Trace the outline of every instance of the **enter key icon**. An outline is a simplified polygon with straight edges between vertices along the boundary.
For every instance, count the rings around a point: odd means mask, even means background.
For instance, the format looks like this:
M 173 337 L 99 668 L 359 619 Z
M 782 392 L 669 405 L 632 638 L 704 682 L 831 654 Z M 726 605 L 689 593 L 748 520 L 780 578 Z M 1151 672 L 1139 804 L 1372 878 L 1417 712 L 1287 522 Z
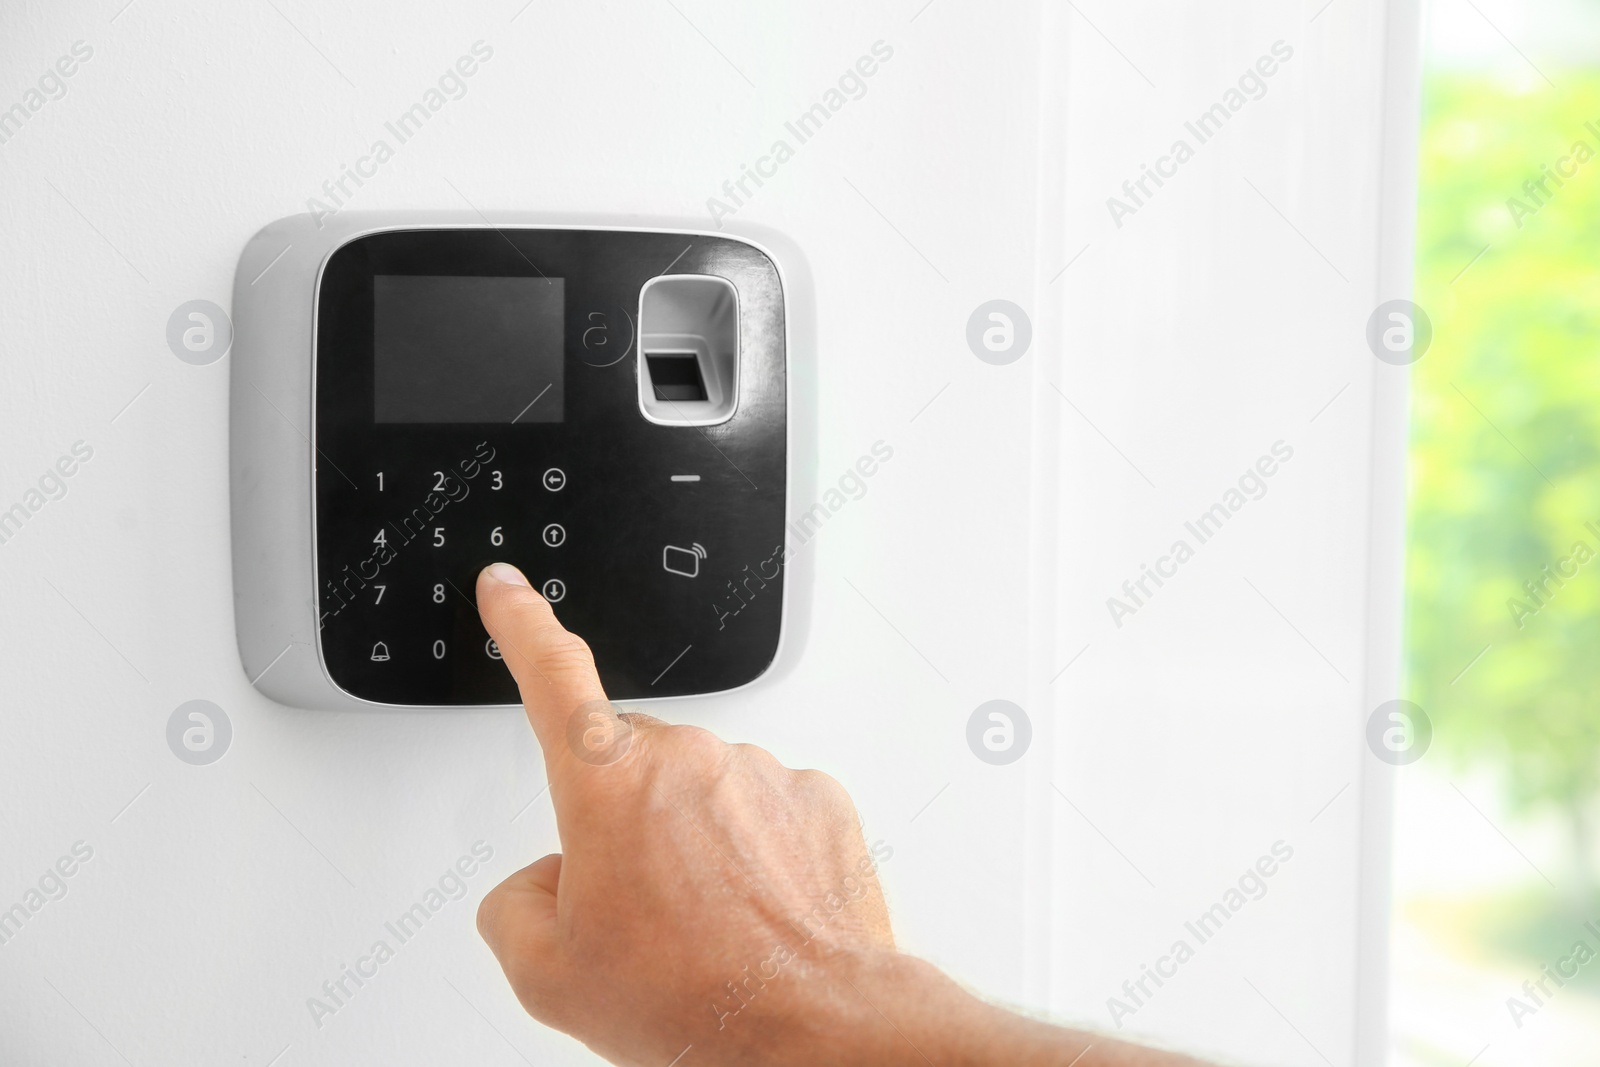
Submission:
M 664 569 L 669 572 L 691 578 L 698 577 L 701 562 L 707 555 L 707 550 L 698 543 L 694 543 L 688 548 L 670 545 L 664 547 L 662 556 Z

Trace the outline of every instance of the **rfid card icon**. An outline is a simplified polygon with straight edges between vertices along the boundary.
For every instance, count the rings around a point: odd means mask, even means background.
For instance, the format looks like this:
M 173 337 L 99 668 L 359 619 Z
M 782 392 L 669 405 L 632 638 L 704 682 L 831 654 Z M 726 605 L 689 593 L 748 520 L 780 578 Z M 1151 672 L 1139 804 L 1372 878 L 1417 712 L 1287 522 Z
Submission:
M 668 545 L 663 548 L 663 566 L 666 571 L 690 578 L 698 577 L 700 561 L 708 556 L 706 549 L 698 543 L 693 543 L 691 548 Z

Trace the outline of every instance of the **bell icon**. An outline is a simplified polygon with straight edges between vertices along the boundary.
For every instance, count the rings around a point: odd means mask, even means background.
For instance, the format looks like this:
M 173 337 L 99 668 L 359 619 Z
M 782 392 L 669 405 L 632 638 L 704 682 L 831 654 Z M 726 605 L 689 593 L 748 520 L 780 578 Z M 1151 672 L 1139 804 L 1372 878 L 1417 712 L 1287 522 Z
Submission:
M 370 658 L 374 662 L 385 662 L 391 659 L 389 652 L 385 643 L 381 641 L 374 643 Z

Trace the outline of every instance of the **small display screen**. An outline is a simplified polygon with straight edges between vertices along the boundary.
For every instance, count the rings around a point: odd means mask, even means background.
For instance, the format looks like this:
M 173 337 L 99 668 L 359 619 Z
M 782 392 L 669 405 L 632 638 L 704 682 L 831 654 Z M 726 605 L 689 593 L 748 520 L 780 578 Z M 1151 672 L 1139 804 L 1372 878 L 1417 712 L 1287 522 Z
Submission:
M 397 275 L 375 275 L 374 288 L 375 423 L 558 423 L 564 420 L 564 278 Z

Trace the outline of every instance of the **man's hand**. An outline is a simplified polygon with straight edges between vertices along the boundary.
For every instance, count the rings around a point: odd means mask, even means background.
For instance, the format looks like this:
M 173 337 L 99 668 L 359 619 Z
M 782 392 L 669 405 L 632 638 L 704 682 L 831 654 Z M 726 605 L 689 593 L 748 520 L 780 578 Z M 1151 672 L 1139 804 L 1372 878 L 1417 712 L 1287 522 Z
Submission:
M 501 563 L 480 574 L 476 592 L 482 616 L 514 676 L 545 759 L 562 852 L 539 859 L 491 891 L 478 910 L 478 925 L 527 1011 L 537 1019 L 575 1036 L 614 1062 L 664 1067 L 692 1043 L 695 1063 L 737 1061 L 769 1046 L 809 1042 L 836 1021 L 835 1002 L 856 997 L 848 983 L 861 978 L 875 952 L 893 949 L 887 911 L 853 803 L 839 783 L 819 771 L 786 769 L 760 747 L 726 744 L 704 729 L 663 723 L 640 713 L 619 716 L 606 700 L 586 644 L 558 623 L 550 607 L 514 569 Z
M 1023 1019 L 970 996 L 932 966 L 895 951 L 875 866 L 888 850 L 865 844 L 852 802 L 837 781 L 817 771 L 787 769 L 759 747 L 726 744 L 704 730 L 617 711 L 607 702 L 586 644 L 558 623 L 549 605 L 514 568 L 498 563 L 478 576 L 479 611 L 519 686 L 529 720 L 543 751 L 562 851 L 537 860 L 489 892 L 479 908 L 478 926 L 528 1013 L 619 1064 L 658 1067 L 718 1064 L 806 1065 L 1051 1065 L 1082 1067 L 1183 1067 L 1197 1062 Z

